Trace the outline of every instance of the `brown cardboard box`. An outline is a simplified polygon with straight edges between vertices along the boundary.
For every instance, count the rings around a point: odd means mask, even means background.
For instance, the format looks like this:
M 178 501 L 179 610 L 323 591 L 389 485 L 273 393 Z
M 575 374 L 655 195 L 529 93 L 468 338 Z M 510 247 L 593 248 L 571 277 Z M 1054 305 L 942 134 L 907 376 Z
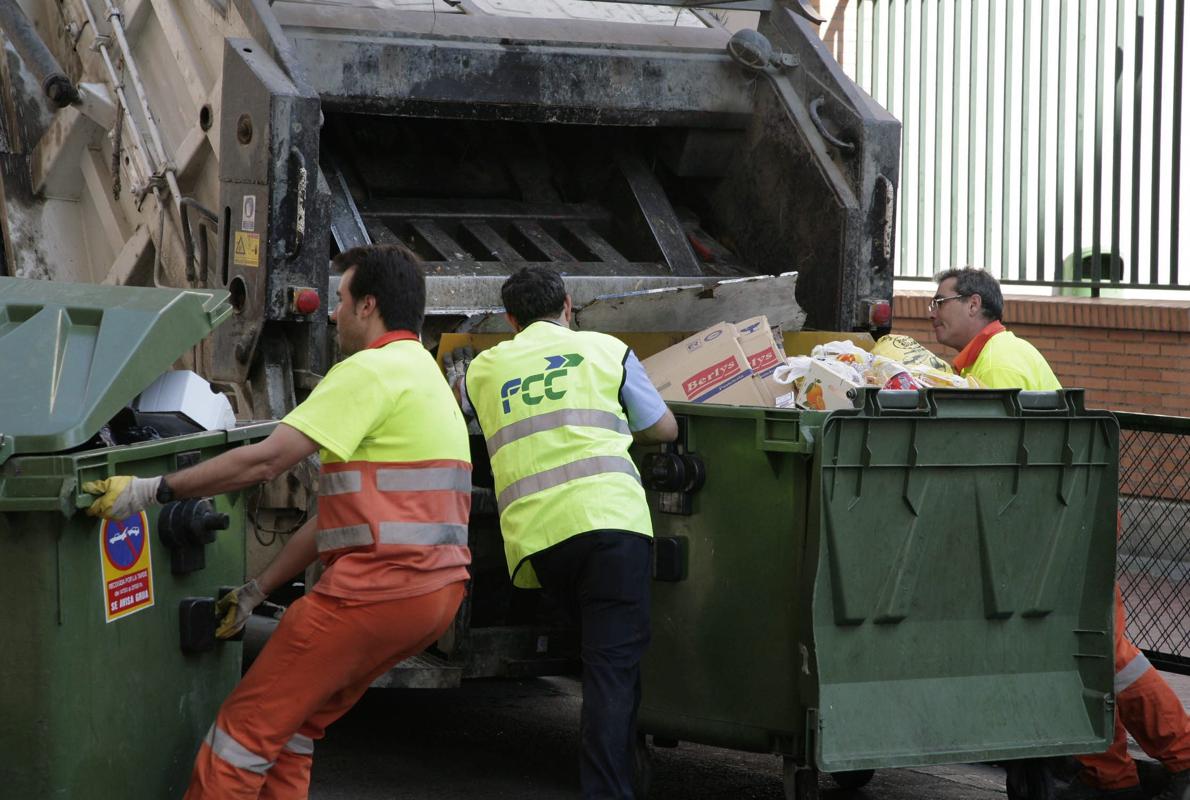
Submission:
M 641 362 L 661 395 L 666 400 L 699 403 L 768 406 L 773 404 L 766 392 L 754 378 L 747 359 L 737 340 L 735 325 L 724 322 L 700 332 Z
M 783 347 L 773 336 L 767 318 L 763 315 L 736 323 L 737 338 L 756 379 L 768 397 L 769 405 L 780 407 L 787 407 L 793 405 L 793 397 L 789 386 L 777 382 L 772 378 L 776 368 L 784 363 L 785 357 Z

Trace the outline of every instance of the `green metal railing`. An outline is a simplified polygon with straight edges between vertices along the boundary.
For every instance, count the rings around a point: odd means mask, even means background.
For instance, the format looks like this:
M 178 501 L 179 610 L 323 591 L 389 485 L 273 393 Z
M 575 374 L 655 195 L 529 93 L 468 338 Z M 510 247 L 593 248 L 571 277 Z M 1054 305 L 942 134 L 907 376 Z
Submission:
M 1190 418 L 1126 413 L 1118 413 L 1121 430 L 1120 453 L 1120 507 L 1123 525 L 1118 551 L 1117 572 L 1127 614 L 1127 632 L 1135 644 L 1147 652 L 1154 663 L 1164 669 L 1190 673 L 1190 559 Z
M 1050 2 L 959 0 L 839 0 L 846 30 L 841 61 L 856 81 L 903 122 L 900 200 L 897 219 L 898 277 L 925 280 L 943 268 L 965 264 L 983 265 L 1007 283 L 1076 287 L 1091 295 L 1113 287 L 1190 289 L 1190 236 L 1182 222 L 1181 184 L 1190 185 L 1190 164 L 1181 158 L 1190 132 L 1184 124 L 1186 0 L 1061 0 Z

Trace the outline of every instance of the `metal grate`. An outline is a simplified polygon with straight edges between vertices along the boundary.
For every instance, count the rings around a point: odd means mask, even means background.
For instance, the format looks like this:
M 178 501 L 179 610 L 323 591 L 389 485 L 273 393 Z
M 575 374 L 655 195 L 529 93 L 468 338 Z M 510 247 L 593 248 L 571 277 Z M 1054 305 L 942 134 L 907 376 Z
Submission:
M 1068 294 L 1093 294 L 1123 287 L 1189 289 L 1190 228 L 1180 223 L 1186 206 L 1183 188 L 1190 184 L 1190 125 L 1186 125 L 1184 99 L 1187 74 L 1185 0 L 1066 0 L 1059 2 L 976 2 L 972 0 L 839 0 L 835 14 L 848 34 L 834 51 L 851 77 L 903 123 L 901 181 L 897 219 L 898 279 L 929 281 L 939 269 L 966 264 L 985 266 L 1004 283 L 1062 286 Z
M 1120 458 L 1120 504 L 1123 526 L 1117 562 L 1118 579 L 1125 603 L 1128 635 L 1160 668 L 1190 673 L 1190 418 L 1135 414 L 1117 414 L 1121 427 Z

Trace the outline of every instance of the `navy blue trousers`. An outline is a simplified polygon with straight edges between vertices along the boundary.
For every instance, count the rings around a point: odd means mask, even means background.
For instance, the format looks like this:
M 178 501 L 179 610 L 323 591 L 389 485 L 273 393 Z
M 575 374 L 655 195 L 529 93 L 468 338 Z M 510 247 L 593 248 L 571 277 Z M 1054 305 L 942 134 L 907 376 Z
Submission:
M 634 800 L 633 782 L 634 746 L 637 713 L 640 702 L 640 663 L 650 639 L 651 539 L 627 531 L 601 530 L 580 534 L 530 557 L 541 584 L 580 627 L 583 701 L 580 727 L 581 735 L 580 778 L 584 800 Z

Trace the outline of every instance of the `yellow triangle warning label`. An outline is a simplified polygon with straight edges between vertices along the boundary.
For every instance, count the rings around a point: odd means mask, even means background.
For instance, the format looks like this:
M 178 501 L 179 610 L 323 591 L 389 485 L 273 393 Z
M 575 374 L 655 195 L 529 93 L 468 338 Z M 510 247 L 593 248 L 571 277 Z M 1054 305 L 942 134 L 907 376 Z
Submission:
M 240 266 L 253 267 L 258 267 L 260 262 L 260 238 L 259 234 L 240 231 L 235 231 L 233 257 L 233 263 Z

